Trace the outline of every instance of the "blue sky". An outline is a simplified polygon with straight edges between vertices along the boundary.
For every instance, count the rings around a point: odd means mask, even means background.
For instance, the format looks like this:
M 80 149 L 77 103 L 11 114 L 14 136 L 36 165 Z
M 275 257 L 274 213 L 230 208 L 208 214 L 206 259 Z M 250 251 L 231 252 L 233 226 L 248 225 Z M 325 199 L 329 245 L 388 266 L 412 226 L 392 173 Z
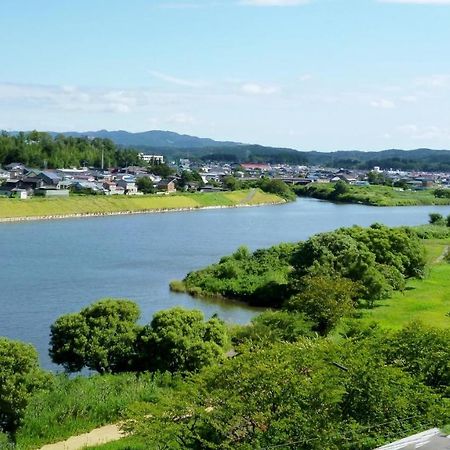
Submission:
M 310 150 L 411 148 L 450 148 L 450 0 L 128 0 L 39 0 L 2 0 L 0 19 L 0 129 L 80 130 L 121 129 L 132 131 L 162 129 L 215 138 Z

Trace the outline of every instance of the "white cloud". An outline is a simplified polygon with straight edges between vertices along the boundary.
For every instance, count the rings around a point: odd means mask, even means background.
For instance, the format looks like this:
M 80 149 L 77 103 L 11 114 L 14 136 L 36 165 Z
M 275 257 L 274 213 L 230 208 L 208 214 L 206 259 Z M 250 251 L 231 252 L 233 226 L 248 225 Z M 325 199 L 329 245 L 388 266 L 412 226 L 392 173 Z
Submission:
M 180 86 L 196 88 L 202 87 L 206 86 L 204 82 L 190 80 L 182 78 L 174 77 L 174 76 L 157 71 L 152 70 L 148 72 L 153 77 L 168 83 Z
M 375 108 L 387 109 L 391 109 L 395 108 L 395 104 L 392 100 L 382 99 L 377 99 L 379 100 L 374 100 L 370 102 L 370 106 L 374 107 Z
M 407 124 L 398 127 L 397 130 L 401 133 L 408 136 L 410 138 L 420 140 L 445 139 L 450 139 L 450 131 L 434 125 L 430 126 L 420 126 L 413 124 Z
M 264 7 L 271 6 L 295 6 L 309 4 L 311 0 L 241 0 L 239 3 L 243 5 Z
M 444 74 L 438 74 L 434 75 L 431 75 L 427 77 L 423 77 L 416 79 L 415 84 L 416 86 L 428 88 L 445 88 L 450 87 L 450 75 Z
M 271 95 L 277 93 L 281 89 L 277 86 L 271 85 L 264 85 L 256 83 L 246 83 L 241 86 L 241 92 L 245 94 L 252 95 Z
M 8 83 L 0 83 L 0 102 L 16 105 L 24 105 L 28 107 L 50 108 L 68 111 L 97 112 L 130 113 L 138 104 L 141 101 L 139 93 L 135 91 L 111 90 L 103 90 L 85 89 L 74 86 L 57 86 L 35 85 Z

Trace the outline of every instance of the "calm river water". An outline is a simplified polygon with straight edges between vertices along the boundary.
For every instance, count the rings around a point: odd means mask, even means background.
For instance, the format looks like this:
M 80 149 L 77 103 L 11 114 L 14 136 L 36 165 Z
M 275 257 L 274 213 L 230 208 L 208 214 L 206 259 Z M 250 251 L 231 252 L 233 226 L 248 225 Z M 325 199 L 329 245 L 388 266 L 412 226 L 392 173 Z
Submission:
M 144 323 L 148 322 L 155 311 L 177 305 L 201 309 L 208 316 L 216 313 L 228 322 L 247 323 L 258 311 L 241 305 L 200 300 L 181 294 L 172 294 L 167 287 L 171 279 L 182 279 L 186 273 L 210 264 L 244 244 L 253 249 L 269 246 L 284 241 L 300 241 L 315 233 L 355 224 L 365 225 L 380 222 L 390 225 L 412 225 L 426 223 L 430 212 L 439 212 L 444 215 L 450 214 L 450 207 L 402 207 L 384 208 L 355 205 L 341 205 L 310 199 L 300 199 L 296 202 L 284 205 L 252 208 L 205 210 L 190 212 L 121 216 L 0 224 L 0 335 L 32 343 L 37 347 L 44 367 L 54 369 L 47 355 L 50 324 L 62 314 L 77 311 L 95 300 L 106 297 L 128 298 L 140 303 Z

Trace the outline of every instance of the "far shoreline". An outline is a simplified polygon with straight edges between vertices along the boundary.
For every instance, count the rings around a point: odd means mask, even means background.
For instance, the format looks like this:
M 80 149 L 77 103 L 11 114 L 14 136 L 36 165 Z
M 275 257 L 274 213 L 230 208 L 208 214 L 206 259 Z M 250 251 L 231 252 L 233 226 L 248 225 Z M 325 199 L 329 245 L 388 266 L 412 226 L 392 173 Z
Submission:
M 49 221 L 71 219 L 76 219 L 102 217 L 114 216 L 131 215 L 156 214 L 160 213 L 183 212 L 192 212 L 202 210 L 229 209 L 240 208 L 244 208 L 285 205 L 287 202 L 281 198 L 281 202 L 272 202 L 252 204 L 223 205 L 173 208 L 151 209 L 147 210 L 127 211 L 98 212 L 88 213 L 78 213 L 70 214 L 52 215 L 32 216 L 14 217 L 0 218 L 0 224 L 5 223 L 29 222 L 36 221 Z

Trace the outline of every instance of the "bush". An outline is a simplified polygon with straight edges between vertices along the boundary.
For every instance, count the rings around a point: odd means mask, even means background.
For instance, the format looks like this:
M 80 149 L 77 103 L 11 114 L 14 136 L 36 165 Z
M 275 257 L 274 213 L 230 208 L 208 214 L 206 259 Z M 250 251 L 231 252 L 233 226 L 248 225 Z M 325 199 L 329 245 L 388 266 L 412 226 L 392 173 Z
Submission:
M 37 352 L 31 345 L 15 341 L 0 337 L 0 431 L 9 432 L 14 433 L 21 422 L 26 407 L 33 393 L 44 385 L 48 378 L 48 375 L 40 369 L 39 365 Z
M 446 225 L 446 221 L 442 215 L 438 213 L 430 213 L 429 216 L 429 223 L 435 225 Z

